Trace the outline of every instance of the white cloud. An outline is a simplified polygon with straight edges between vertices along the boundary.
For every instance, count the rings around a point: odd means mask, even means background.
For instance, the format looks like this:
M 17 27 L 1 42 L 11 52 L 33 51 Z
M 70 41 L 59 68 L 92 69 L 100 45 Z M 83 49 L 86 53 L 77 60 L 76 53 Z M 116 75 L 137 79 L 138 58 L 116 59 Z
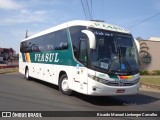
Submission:
M 25 9 L 21 10 L 20 9 L 19 13 L 6 17 L 8 18 L 1 19 L 0 24 L 1 25 L 9 25 L 22 23 L 26 23 L 39 22 L 44 22 L 47 18 L 47 14 L 46 14 L 47 12 L 42 10 L 36 11 L 29 10 Z
M 46 11 L 35 11 L 34 14 L 39 15 L 45 15 L 46 13 Z
M 20 11 L 21 15 L 25 15 L 29 16 L 36 15 L 45 15 L 46 13 L 46 11 L 45 10 L 41 10 L 33 11 L 26 9 L 24 9 Z
M 23 7 L 21 4 L 14 2 L 16 1 L 10 0 L 0 0 L 0 9 L 14 10 L 19 9 Z
M 33 24 L 37 24 L 42 23 L 43 27 L 45 24 L 45 26 L 52 25 L 58 23 L 62 23 L 59 21 L 65 21 L 69 19 L 68 16 L 69 15 L 64 13 L 67 12 L 62 9 L 60 10 L 52 9 L 55 7 L 53 6 L 62 5 L 60 4 L 64 3 L 59 0 L 50 1 L 38 0 L 30 0 L 26 1 L 16 0 L 0 0 L 0 9 L 7 9 L 7 11 L 3 12 L 4 14 L 0 16 L 0 25 L 4 26 L 7 25 L 12 25 L 24 23 L 24 24 L 31 23 L 33 26 Z

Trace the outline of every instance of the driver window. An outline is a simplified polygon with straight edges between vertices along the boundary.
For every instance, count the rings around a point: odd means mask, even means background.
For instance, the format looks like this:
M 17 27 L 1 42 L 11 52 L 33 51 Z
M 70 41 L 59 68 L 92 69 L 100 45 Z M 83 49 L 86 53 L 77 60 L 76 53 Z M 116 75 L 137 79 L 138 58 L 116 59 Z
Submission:
M 85 65 L 87 65 L 87 59 L 88 61 L 87 54 L 87 44 L 86 39 L 82 38 L 80 38 L 80 42 L 79 51 L 79 61 L 83 63 Z

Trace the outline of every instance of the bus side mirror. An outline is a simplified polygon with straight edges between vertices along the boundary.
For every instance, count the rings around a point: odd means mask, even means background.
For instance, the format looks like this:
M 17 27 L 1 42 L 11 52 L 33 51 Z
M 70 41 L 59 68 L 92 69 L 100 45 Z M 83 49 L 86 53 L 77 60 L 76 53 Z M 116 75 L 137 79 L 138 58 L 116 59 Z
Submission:
M 90 49 L 96 49 L 96 39 L 94 33 L 88 30 L 82 30 L 82 33 L 84 33 L 88 36 L 89 40 L 89 43 Z

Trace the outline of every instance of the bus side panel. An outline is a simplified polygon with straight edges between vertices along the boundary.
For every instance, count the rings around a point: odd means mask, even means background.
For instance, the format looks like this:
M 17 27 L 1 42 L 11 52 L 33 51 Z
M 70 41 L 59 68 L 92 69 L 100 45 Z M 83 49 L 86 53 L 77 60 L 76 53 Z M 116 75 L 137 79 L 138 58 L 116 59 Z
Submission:
M 44 74 L 43 70 L 44 72 L 44 66 L 46 65 L 42 64 L 34 63 L 30 63 L 28 64 L 29 72 L 30 76 L 34 78 L 36 78 L 42 80 L 44 79 L 43 74 Z
M 48 64 L 34 63 L 30 63 L 29 67 L 30 71 L 30 76 L 34 78 L 36 78 L 40 80 L 42 80 L 46 82 L 52 83 L 53 84 L 58 85 L 57 82 L 56 78 L 57 74 L 56 72 L 55 74 L 56 70 L 56 69 L 53 64 Z
M 84 67 L 76 69 L 78 68 L 75 66 L 59 65 L 49 65 L 45 64 L 44 69 L 44 77 L 43 75 L 44 81 L 57 85 L 58 85 L 60 72 L 65 72 L 67 75 L 69 83 L 69 88 L 72 90 L 76 91 L 80 93 L 87 94 L 88 92 L 88 84 L 87 73 L 87 69 Z
M 69 81 L 69 85 L 70 89 L 72 89 L 72 85 L 74 73 L 73 74 L 74 71 L 72 66 L 62 65 L 55 65 L 54 69 L 55 68 L 56 69 L 55 74 L 56 74 L 55 79 L 55 84 L 58 85 L 59 77 L 61 76 L 59 76 L 61 72 L 65 72 L 67 75 Z
M 76 91 L 80 93 L 87 94 L 87 87 L 88 83 L 87 76 L 87 69 L 83 67 L 84 68 L 78 68 L 78 70 L 76 66 L 68 66 L 60 65 L 56 65 L 56 70 L 58 75 L 61 71 L 63 71 L 67 74 L 69 82 L 69 88 L 72 90 Z M 56 80 L 58 80 L 58 76 L 55 77 L 57 77 Z
M 24 62 L 19 62 L 19 71 L 21 74 L 25 74 L 25 69 L 26 63 Z
M 58 85 L 57 82 L 57 76 L 58 76 L 56 72 L 56 68 L 54 64 L 44 64 L 46 65 L 42 68 L 44 69 L 43 74 L 44 81 L 57 85 Z
M 80 68 L 76 67 L 75 66 L 75 70 L 76 74 L 75 72 L 75 78 L 73 82 L 73 86 L 75 90 L 75 91 L 85 94 L 89 93 L 87 92 L 88 90 L 88 69 L 85 67 L 78 67 Z

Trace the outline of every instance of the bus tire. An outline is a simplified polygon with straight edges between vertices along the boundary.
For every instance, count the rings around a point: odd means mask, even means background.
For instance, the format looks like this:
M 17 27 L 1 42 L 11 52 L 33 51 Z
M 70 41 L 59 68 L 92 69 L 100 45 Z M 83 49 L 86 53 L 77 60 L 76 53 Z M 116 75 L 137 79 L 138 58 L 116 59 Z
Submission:
M 66 74 L 64 74 L 60 77 L 59 82 L 59 89 L 62 94 L 67 95 L 68 95 L 68 96 L 72 94 L 72 90 L 70 89 L 69 88 L 68 78 Z
M 29 72 L 28 66 L 25 71 L 25 77 L 28 81 L 30 79 Z

